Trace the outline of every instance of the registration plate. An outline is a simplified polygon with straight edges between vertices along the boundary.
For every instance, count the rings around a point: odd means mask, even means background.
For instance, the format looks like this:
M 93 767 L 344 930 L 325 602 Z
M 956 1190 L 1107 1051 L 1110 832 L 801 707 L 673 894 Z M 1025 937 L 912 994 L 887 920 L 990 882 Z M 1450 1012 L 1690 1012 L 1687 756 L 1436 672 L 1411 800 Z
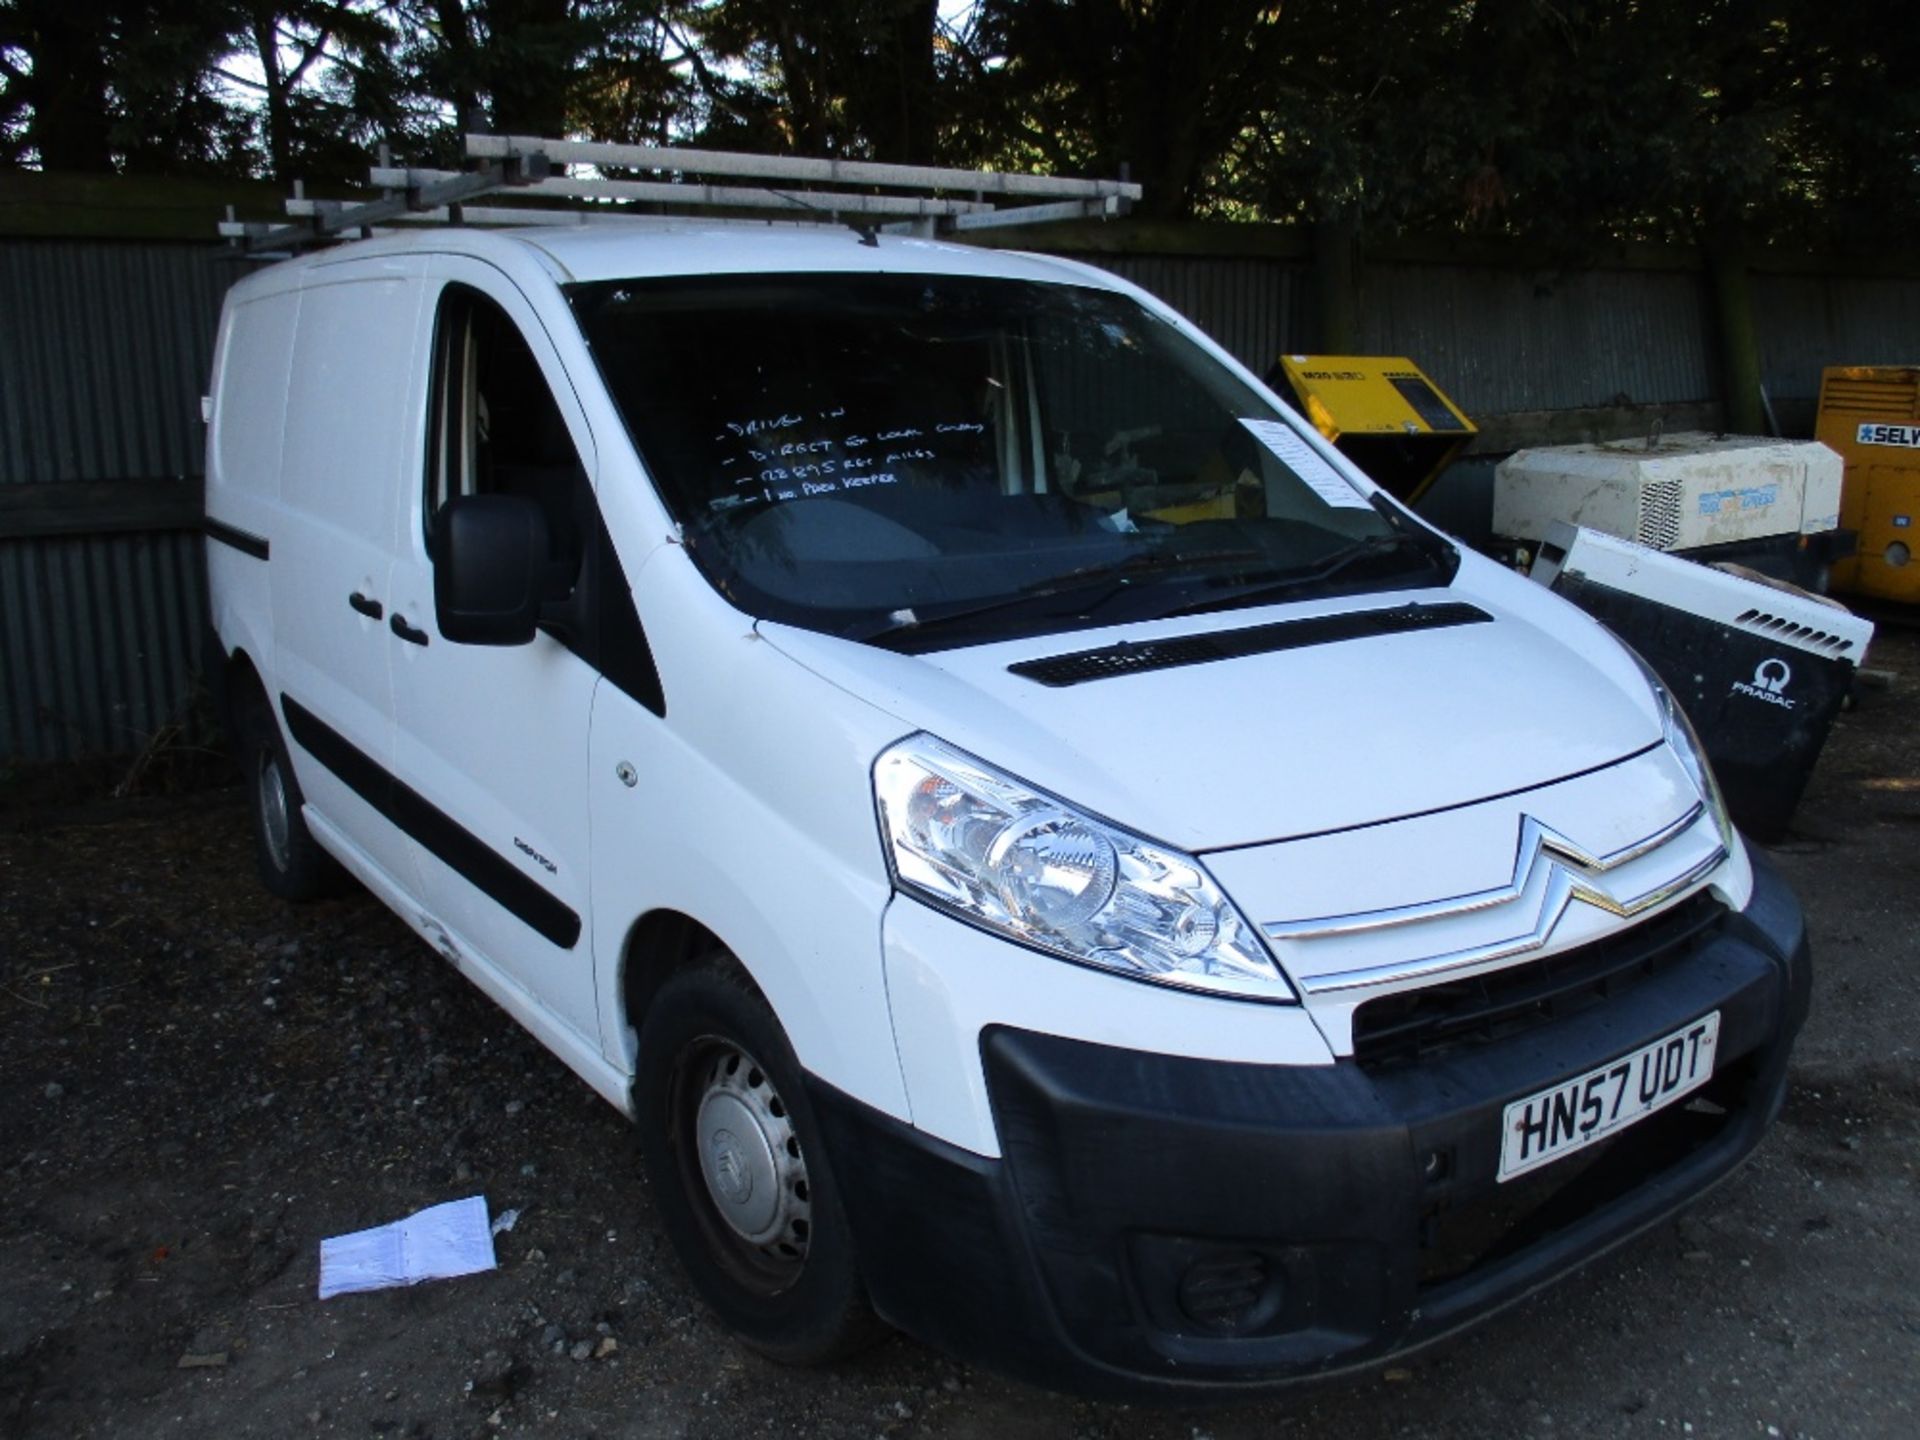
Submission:
M 1660 1109 L 1705 1084 L 1713 1072 L 1720 1017 L 1716 1011 L 1611 1063 L 1507 1105 L 1503 1113 L 1503 1136 L 1498 1180 L 1503 1182 L 1597 1142 Z

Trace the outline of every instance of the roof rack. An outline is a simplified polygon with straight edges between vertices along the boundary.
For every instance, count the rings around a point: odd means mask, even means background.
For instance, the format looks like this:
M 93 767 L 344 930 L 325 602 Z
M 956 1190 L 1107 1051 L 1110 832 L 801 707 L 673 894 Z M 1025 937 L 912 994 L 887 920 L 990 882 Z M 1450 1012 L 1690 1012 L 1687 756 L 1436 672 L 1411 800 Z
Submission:
M 1113 218 L 1126 214 L 1142 189 L 1131 181 L 1058 178 L 1001 172 L 527 137 L 467 134 L 464 145 L 472 168 L 456 171 L 395 166 L 384 145 L 368 177 L 378 196 L 349 200 L 308 199 L 299 183 L 285 207 L 293 223 L 222 221 L 218 231 L 257 255 L 366 236 L 395 223 L 510 225 L 641 224 L 716 212 L 739 223 L 851 224 L 857 229 L 936 235 L 1086 218 Z M 512 204 L 476 206 L 471 201 L 498 194 L 572 201 L 569 208 Z M 660 179 L 612 179 L 569 175 L 574 165 L 654 173 Z M 707 183 L 713 178 L 781 183 L 736 185 Z

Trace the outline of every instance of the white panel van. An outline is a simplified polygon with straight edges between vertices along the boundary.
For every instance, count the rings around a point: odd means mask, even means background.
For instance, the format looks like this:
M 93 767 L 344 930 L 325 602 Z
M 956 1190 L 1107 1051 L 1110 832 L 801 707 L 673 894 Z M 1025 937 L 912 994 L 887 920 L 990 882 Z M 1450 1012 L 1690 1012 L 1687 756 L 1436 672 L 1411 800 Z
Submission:
M 1220 347 L 1146 293 L 1086 265 L 905 238 L 692 224 L 478 233 L 457 228 L 351 244 L 261 270 L 228 296 L 213 373 L 207 500 L 214 662 L 249 778 L 262 879 L 295 901 L 357 879 L 633 1121 L 655 1205 L 695 1286 L 745 1342 L 786 1361 L 841 1356 L 889 1326 L 1043 1384 L 1112 1396 L 1249 1392 L 1381 1360 L 1502 1307 L 1660 1220 L 1744 1159 L 1778 1110 L 1810 979 L 1799 907 L 1733 830 L 1687 722 L 1637 659 L 1582 613 L 1439 535 L 1379 491 Z

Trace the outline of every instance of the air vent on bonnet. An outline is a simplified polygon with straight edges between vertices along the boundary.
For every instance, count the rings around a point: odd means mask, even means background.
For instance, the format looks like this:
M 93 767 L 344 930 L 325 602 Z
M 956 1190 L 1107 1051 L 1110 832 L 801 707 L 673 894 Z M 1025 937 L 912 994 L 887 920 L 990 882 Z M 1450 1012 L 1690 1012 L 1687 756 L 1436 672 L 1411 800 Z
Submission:
M 1051 687 L 1064 687 L 1106 678 L 1371 637 L 1488 622 L 1493 617 L 1473 605 L 1453 602 L 1437 604 L 1414 604 L 1281 622 L 1242 629 L 1112 646 L 1012 664 L 1008 671 Z

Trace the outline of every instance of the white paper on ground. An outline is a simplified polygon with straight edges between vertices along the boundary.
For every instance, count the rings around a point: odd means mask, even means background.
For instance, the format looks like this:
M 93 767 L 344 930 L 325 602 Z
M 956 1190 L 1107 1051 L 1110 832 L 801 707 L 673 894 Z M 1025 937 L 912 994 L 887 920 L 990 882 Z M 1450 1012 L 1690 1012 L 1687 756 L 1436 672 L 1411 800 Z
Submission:
M 1242 417 L 1241 423 L 1328 505 L 1343 508 L 1370 508 L 1370 503 L 1352 484 L 1345 479 L 1298 433 L 1284 422 L 1260 420 Z
M 319 1298 L 412 1284 L 431 1279 L 455 1277 L 494 1269 L 496 1263 L 485 1198 L 476 1196 L 431 1207 L 389 1224 L 321 1241 Z

